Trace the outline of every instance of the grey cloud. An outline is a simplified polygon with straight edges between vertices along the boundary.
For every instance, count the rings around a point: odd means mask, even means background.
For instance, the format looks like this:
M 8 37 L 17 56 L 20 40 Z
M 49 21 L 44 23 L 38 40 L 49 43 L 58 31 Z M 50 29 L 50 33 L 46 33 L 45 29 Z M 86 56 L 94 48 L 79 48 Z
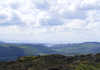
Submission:
M 22 21 L 20 20 L 22 19 L 18 19 L 20 18 L 16 15 L 13 15 L 12 19 L 11 20 L 7 20 L 7 21 L 1 24 L 0 25 L 0 26 L 4 26 L 15 25 L 24 25 Z
M 36 8 L 42 10 L 48 10 L 49 9 L 49 5 L 47 1 L 46 0 L 42 0 L 42 2 L 39 2 L 33 1 L 33 4 L 35 4 Z
M 20 6 L 17 4 L 12 4 L 10 5 L 12 9 L 18 9 Z
M 49 8 L 49 6 L 47 2 L 46 2 L 42 4 L 38 3 L 36 5 L 37 9 L 44 10 L 48 10 Z
M 40 25 L 41 24 L 44 26 L 51 26 L 62 25 L 63 23 L 63 21 L 61 20 L 62 19 L 54 16 L 52 18 L 48 19 L 44 20 L 46 19 L 40 21 Z
M 3 20 L 7 18 L 7 16 L 5 15 L 0 15 L 0 20 Z
M 75 12 L 65 12 L 63 15 L 64 18 L 69 19 L 85 19 L 86 17 L 86 12 L 85 11 L 81 11 L 79 10 Z
M 100 10 L 100 6 L 98 5 L 93 5 L 95 6 L 91 5 L 86 5 L 88 6 L 85 6 L 79 9 L 82 10 L 87 10 L 85 11 L 90 10 Z

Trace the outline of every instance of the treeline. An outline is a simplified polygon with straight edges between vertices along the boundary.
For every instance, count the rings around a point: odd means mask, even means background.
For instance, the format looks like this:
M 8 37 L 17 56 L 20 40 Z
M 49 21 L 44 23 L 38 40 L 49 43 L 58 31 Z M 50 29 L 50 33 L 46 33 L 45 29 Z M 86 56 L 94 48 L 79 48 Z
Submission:
M 18 58 L 16 61 L 0 62 L 0 70 L 100 70 L 100 54 L 97 54 L 93 55 L 95 54 L 82 55 L 70 56 L 66 56 L 55 54 L 56 55 L 52 55 L 36 56 L 27 56 Z

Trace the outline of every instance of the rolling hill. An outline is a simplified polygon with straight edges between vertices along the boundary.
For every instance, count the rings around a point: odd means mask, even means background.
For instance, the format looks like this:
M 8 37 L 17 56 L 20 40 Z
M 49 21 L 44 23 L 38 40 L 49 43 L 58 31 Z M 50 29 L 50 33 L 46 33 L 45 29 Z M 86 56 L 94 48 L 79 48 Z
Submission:
M 86 55 L 74 56 L 65 56 L 56 54 L 54 55 L 50 55 L 34 56 L 24 56 L 19 58 L 15 61 L 4 62 L 0 62 L 0 70 L 100 70 L 100 54 L 94 54 L 96 55 L 90 54 Z
M 0 61 L 11 60 L 17 60 L 15 59 L 21 56 L 27 56 L 40 55 L 55 54 L 59 54 L 68 56 L 75 55 L 88 54 L 92 53 L 93 54 L 100 53 L 100 43 L 98 42 L 86 42 L 84 43 L 80 43 L 66 44 L 54 44 L 49 47 L 45 44 L 25 44 L 11 43 L 0 43 Z
M 100 43 L 98 42 L 83 42 L 85 43 L 81 43 L 67 44 L 58 44 L 54 45 L 50 48 L 52 48 L 52 50 L 56 50 L 56 51 L 60 52 L 65 55 L 74 55 L 85 54 L 94 53 L 92 54 L 99 53 L 100 53 Z
M 9 43 L 11 44 L 7 43 L 2 43 L 4 44 L 0 44 L 0 60 L 11 60 L 9 59 L 14 60 L 18 57 L 22 56 L 26 56 L 39 55 L 52 54 L 56 53 L 54 54 L 58 53 L 57 52 L 50 49 L 44 45 L 42 44 L 13 44 Z

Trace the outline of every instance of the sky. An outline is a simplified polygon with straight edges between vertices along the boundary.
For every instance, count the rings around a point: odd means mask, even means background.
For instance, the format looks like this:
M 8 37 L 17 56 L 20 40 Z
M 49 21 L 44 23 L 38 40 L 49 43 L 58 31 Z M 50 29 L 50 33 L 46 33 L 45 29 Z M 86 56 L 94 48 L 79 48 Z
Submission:
M 100 41 L 100 0 L 0 0 L 0 41 L 15 42 L 21 42 L 42 43 L 66 43 L 79 42 Z

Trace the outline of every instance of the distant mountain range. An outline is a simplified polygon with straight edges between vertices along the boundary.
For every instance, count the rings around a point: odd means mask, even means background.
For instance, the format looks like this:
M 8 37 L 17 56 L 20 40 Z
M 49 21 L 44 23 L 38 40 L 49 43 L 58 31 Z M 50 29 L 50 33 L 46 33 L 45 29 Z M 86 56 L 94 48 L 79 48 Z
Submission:
M 0 58 L 1 62 L 3 60 L 14 60 L 18 57 L 22 56 L 26 56 L 39 55 L 53 54 L 57 54 L 68 55 L 66 56 L 70 55 L 68 56 L 73 55 L 87 54 L 91 53 L 95 54 L 96 53 L 100 53 L 100 43 L 98 42 L 88 42 L 80 43 L 66 44 L 52 44 L 50 45 L 49 43 L 50 47 L 49 48 L 47 44 L 23 44 L 19 43 L 21 44 L 15 43 L 8 43 L 0 42 Z
M 94 53 L 92 54 L 99 53 L 100 53 L 100 42 L 83 42 L 85 43 L 80 43 L 66 44 L 58 44 L 54 45 L 51 47 L 52 49 L 57 51 L 65 55 L 74 55 L 87 54 Z

